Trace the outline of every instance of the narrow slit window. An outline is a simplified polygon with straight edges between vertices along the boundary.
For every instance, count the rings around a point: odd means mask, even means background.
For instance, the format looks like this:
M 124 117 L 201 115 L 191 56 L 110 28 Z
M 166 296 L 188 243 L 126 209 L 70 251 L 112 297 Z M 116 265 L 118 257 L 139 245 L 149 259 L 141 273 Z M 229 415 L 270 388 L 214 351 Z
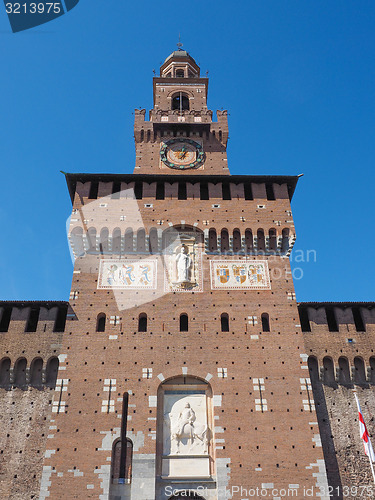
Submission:
M 228 314 L 224 313 L 222 314 L 221 315 L 221 331 L 224 332 L 229 332 L 229 318 Z
M 139 315 L 138 322 L 138 332 L 147 332 L 147 315 L 146 313 L 142 313 Z
M 188 315 L 184 313 L 180 315 L 180 332 L 187 332 L 188 330 Z
M 104 332 L 106 327 L 106 314 L 104 313 L 100 313 L 97 317 L 97 324 L 96 331 L 99 332 Z
M 270 325 L 269 316 L 267 313 L 263 313 L 261 316 L 262 327 L 262 331 L 265 332 L 270 332 Z

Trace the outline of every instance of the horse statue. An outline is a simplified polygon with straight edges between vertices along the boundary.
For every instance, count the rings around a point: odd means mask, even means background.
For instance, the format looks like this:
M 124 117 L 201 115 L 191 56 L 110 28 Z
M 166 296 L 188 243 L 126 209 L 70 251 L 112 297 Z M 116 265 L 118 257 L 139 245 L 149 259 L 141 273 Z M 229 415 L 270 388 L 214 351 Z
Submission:
M 190 443 L 188 453 L 192 453 L 194 450 L 196 439 L 198 443 L 203 444 L 203 453 L 208 454 L 208 446 L 210 438 L 210 432 L 207 425 L 196 422 L 196 418 L 194 410 L 191 407 L 189 403 L 186 403 L 185 408 L 180 413 L 177 420 L 173 421 L 173 417 L 170 413 L 171 445 L 174 443 L 176 444 L 176 454 L 179 454 L 181 450 L 180 445 Z

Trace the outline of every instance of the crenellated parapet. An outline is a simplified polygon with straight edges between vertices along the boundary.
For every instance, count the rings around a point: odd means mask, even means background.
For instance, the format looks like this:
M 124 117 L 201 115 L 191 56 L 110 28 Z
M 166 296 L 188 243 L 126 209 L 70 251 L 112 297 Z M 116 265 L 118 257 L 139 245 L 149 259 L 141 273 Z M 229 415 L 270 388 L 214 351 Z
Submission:
M 0 340 L 2 334 L 10 332 L 21 332 L 30 333 L 43 331 L 62 332 L 65 330 L 66 321 L 74 319 L 75 315 L 68 302 L 60 301 L 0 301 Z
M 355 385 L 365 386 L 369 384 L 375 384 L 375 302 L 311 302 L 298 304 L 301 327 L 305 340 L 306 350 L 309 354 L 311 367 L 317 377 L 325 384 L 333 386 L 340 385 L 351 387 Z

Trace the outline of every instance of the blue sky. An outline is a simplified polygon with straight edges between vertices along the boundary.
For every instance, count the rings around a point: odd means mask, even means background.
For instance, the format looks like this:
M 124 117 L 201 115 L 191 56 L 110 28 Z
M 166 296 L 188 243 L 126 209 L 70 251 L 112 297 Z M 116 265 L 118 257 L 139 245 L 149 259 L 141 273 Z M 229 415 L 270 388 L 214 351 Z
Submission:
M 375 5 L 373 1 L 275 1 L 191 1 L 187 3 L 114 0 L 81 0 L 77 7 L 57 20 L 29 31 L 12 34 L 4 9 L 0 9 L 0 118 L 0 161 L 2 180 L 0 207 L 2 242 L 0 249 L 1 300 L 69 299 L 72 267 L 67 244 L 65 225 L 71 206 L 64 178 L 60 171 L 131 173 L 134 167 L 133 114 L 134 107 L 152 107 L 152 73 L 175 47 L 180 31 L 184 46 L 210 76 L 209 105 L 211 109 L 228 108 L 230 132 L 228 153 L 231 174 L 306 174 L 299 182 L 292 205 L 297 231 L 295 250 L 316 250 L 317 262 L 292 264 L 303 269 L 303 278 L 295 282 L 298 301 L 373 300 L 375 234 L 374 230 L 375 88 Z

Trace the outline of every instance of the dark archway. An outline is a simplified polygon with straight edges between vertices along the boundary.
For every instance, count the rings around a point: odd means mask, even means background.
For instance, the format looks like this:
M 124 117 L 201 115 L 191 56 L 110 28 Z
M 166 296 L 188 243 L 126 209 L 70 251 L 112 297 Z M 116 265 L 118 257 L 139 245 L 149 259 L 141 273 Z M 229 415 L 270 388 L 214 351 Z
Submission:
M 105 332 L 106 322 L 106 317 L 105 313 L 99 313 L 97 317 L 97 322 L 96 331 L 99 332 Z
M 140 313 L 138 319 L 138 332 L 147 332 L 147 314 L 145 313 Z
M 335 378 L 333 359 L 327 356 L 323 358 L 323 360 L 324 376 L 323 381 L 325 385 L 334 386 L 336 385 Z
M 39 388 L 42 386 L 42 380 L 43 360 L 40 358 L 36 358 L 32 361 L 30 369 L 30 384 L 32 387 Z
M 59 361 L 57 357 L 52 357 L 48 360 L 47 364 L 46 373 L 46 384 L 48 387 L 55 388 L 58 372 L 59 365 Z

